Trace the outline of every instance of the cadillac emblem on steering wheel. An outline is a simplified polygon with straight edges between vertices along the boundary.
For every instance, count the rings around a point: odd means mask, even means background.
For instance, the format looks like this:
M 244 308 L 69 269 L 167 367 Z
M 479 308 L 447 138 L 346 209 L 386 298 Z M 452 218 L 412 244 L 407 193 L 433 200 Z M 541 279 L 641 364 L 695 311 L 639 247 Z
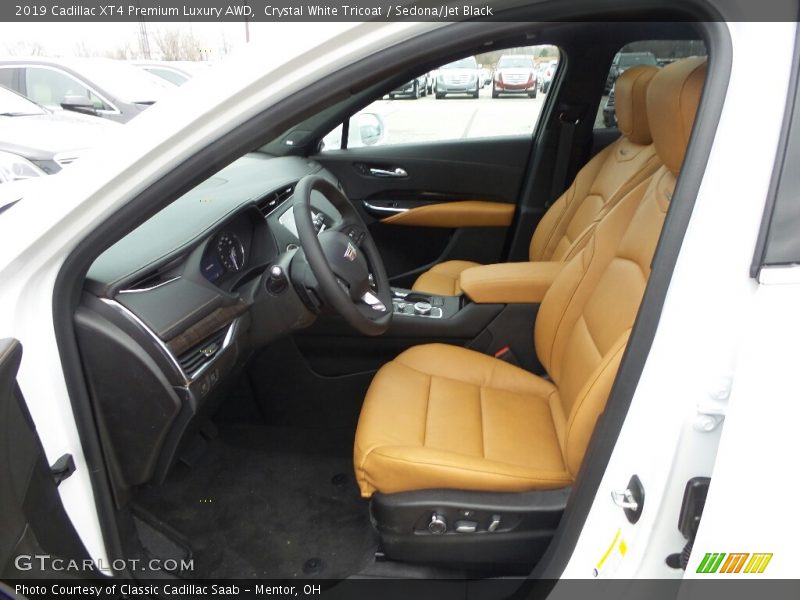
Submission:
M 355 260 L 358 254 L 357 250 L 355 246 L 348 242 L 348 243 L 343 256 L 351 262 Z

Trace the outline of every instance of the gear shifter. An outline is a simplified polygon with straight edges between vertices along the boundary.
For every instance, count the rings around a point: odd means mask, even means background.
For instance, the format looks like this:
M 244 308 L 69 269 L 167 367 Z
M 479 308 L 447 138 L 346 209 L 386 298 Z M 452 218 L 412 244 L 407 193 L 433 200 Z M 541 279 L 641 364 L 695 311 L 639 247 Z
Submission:
M 431 297 L 415 292 L 411 292 L 406 295 L 404 299 L 405 301 L 413 304 L 419 302 L 431 303 Z

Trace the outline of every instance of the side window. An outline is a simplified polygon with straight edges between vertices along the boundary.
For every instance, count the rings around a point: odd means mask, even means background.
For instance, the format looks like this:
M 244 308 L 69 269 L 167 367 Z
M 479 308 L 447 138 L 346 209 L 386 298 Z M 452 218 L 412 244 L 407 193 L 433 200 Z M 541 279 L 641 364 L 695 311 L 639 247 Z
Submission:
M 465 57 L 439 67 L 401 84 L 351 118 L 347 128 L 347 140 L 342 139 L 344 127 L 340 125 L 323 139 L 323 150 L 361 147 L 371 145 L 394 145 L 514 135 L 530 136 L 535 128 L 559 61 L 559 48 L 548 45 L 539 45 L 503 50 Z
M 44 68 L 28 67 L 25 73 L 27 96 L 36 102 L 43 105 L 53 107 L 59 106 L 66 96 L 82 96 L 88 98 L 96 110 L 110 110 L 108 106 L 85 86 L 72 77 L 59 71 Z
M 641 64 L 661 67 L 682 58 L 693 56 L 707 56 L 707 51 L 703 42 L 699 40 L 652 40 L 634 42 L 622 47 L 613 59 L 604 87 L 602 99 L 595 119 L 595 128 L 617 128 L 615 105 L 614 87 L 616 80 L 626 69 Z
M 14 68 L 6 67 L 8 68 L 0 68 L 0 85 L 13 90 L 19 91 L 17 75 L 18 69 Z

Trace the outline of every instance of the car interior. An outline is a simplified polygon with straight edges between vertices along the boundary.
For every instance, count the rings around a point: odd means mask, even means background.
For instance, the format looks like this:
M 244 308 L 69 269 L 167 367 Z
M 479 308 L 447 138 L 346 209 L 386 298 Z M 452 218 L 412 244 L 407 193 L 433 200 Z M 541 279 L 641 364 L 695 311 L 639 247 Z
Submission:
M 706 30 L 697 23 L 641 19 L 635 22 L 545 21 L 512 24 L 507 30 L 476 29 L 434 50 L 422 44 L 405 49 L 403 62 L 391 63 L 312 110 L 200 181 L 190 180 L 124 231 L 108 235 L 86 269 L 74 312 L 74 335 L 122 552 L 129 556 L 194 559 L 194 571 L 173 576 L 222 578 L 471 577 L 530 573 L 548 550 L 584 473 L 639 311 L 689 141 L 712 59 L 680 50 L 704 45 Z M 529 133 L 347 146 L 359 113 L 401 85 L 454 60 L 490 51 L 513 54 L 532 45 L 558 48 L 558 68 L 546 94 L 485 101 L 535 107 L 539 115 Z M 664 66 L 638 65 L 619 73 L 614 89 L 617 129 L 601 126 L 608 74 L 615 55 L 626 45 L 649 43 L 670 60 Z M 408 112 L 428 101 L 455 111 L 478 102 L 427 97 L 394 102 Z M 343 142 L 332 148 L 321 141 L 339 125 Z

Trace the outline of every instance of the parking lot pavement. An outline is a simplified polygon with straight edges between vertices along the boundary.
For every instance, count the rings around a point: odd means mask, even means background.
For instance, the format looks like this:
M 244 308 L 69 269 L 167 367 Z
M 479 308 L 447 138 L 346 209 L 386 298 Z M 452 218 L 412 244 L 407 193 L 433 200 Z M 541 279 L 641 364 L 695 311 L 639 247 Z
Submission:
M 437 100 L 432 94 L 418 99 L 398 98 L 394 100 L 385 99 L 374 102 L 366 111 L 377 113 L 383 118 L 387 133 L 383 144 L 393 144 L 509 135 L 532 134 L 546 96 L 540 92 L 535 100 L 523 95 L 515 96 L 502 96 L 496 99 L 491 98 L 491 86 L 481 89 L 479 99 L 463 96 L 449 96 Z

